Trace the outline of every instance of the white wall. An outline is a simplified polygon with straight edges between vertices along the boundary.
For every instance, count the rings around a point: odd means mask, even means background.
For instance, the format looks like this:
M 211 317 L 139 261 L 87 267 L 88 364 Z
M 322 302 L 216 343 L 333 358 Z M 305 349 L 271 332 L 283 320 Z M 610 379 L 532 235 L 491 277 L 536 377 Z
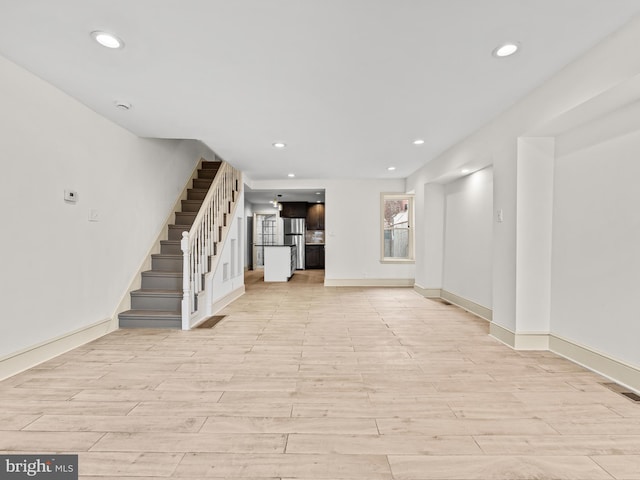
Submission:
M 640 57 L 627 55 L 640 41 L 640 19 L 636 18 L 619 31 L 568 66 L 492 121 L 424 166 L 407 179 L 407 190 L 416 190 L 416 214 L 419 223 L 425 216 L 424 186 L 434 182 L 447 183 L 452 175 L 466 167 L 476 170 L 492 164 L 494 172 L 494 210 L 502 209 L 504 217 L 503 223 L 494 223 L 493 248 L 493 296 L 492 300 L 493 322 L 511 332 L 516 332 L 517 317 L 516 306 L 517 234 L 516 221 L 519 214 L 517 206 L 517 143 L 520 136 L 554 136 L 544 130 L 543 125 L 553 125 L 552 131 L 565 121 L 584 122 L 582 107 L 597 97 L 602 96 L 587 113 L 593 114 L 593 110 L 605 110 L 621 100 L 621 95 L 606 97 L 605 93 L 640 74 Z M 423 283 L 429 273 L 421 270 L 427 265 L 418 259 L 417 283 Z M 416 240 L 419 251 L 425 243 L 425 227 L 418 227 Z M 572 118 L 566 119 L 567 112 L 580 112 Z M 634 95 L 633 89 L 627 89 L 623 94 Z
M 493 168 L 486 168 L 445 185 L 445 212 L 444 253 L 443 284 L 442 288 L 446 291 L 490 309 L 492 302 L 493 194 Z
M 431 218 L 427 188 L 435 183 L 445 184 L 463 168 L 475 169 L 493 165 L 493 281 L 491 334 L 516 349 L 550 349 L 640 391 L 640 350 L 637 346 L 640 330 L 637 311 L 637 291 L 640 284 L 640 224 L 637 208 L 640 203 L 640 191 L 636 184 L 640 169 L 637 157 L 640 145 L 640 57 L 627 55 L 640 41 L 640 18 L 637 18 L 558 73 L 492 121 L 423 167 L 407 179 L 407 188 L 418 192 L 416 207 L 418 222 Z M 417 258 L 416 285 L 430 278 L 429 261 Z M 418 252 L 428 250 L 429 238 L 428 223 L 417 228 Z M 503 222 L 497 222 L 497 209 L 503 212 Z
M 442 288 L 444 260 L 444 238 L 446 202 L 445 195 L 445 185 L 437 183 L 429 183 L 424 185 L 424 192 L 416 192 L 415 203 L 421 205 L 421 217 L 416 219 L 416 239 L 420 239 L 415 243 L 416 255 L 416 272 L 415 285 L 430 296 L 439 296 Z
M 380 262 L 381 222 L 381 193 L 405 193 L 404 180 L 375 180 L 343 181 L 335 180 L 326 186 L 325 228 L 326 256 L 325 279 L 330 280 L 359 279 L 414 279 L 414 265 L 385 264 Z
M 113 316 L 129 285 L 201 156 L 211 158 L 212 152 L 199 142 L 141 139 L 100 116 L 58 90 L 0 56 L 0 156 L 2 163 L 0 186 L 4 226 L 0 244 L 2 254 L 0 338 L 0 358 Z M 68 188 L 78 191 L 78 204 L 70 205 L 63 202 L 63 191 Z M 88 222 L 89 209 L 98 209 L 100 222 Z
M 244 285 L 244 252 L 245 248 L 244 241 L 244 230 L 245 226 L 244 207 L 244 192 L 243 190 L 237 200 L 237 206 L 230 224 L 227 237 L 220 253 L 218 261 L 218 266 L 212 278 L 212 287 L 211 298 L 214 303 L 230 293 L 234 290 Z
M 214 270 L 205 276 L 205 293 L 200 294 L 198 300 L 203 307 L 199 309 L 196 316 L 191 318 L 191 326 L 218 312 L 228 304 L 244 293 L 244 273 L 246 248 L 245 231 L 246 223 L 244 193 L 244 188 L 237 199 L 233 213 L 224 242 L 217 258 L 217 264 L 213 266 Z
M 637 182 L 640 177 L 640 163 L 637 156 L 640 151 L 640 130 L 635 121 L 636 132 L 612 139 L 584 149 L 556 158 L 555 174 L 552 271 L 551 326 L 554 334 L 627 363 L 640 366 L 640 349 L 637 344 L 640 337 L 640 315 L 637 310 L 640 287 L 640 189 Z
M 552 240 L 552 226 L 554 159 L 555 139 L 542 137 L 530 138 L 520 137 L 518 141 L 517 174 L 517 210 L 516 303 L 517 333 L 534 333 L 548 334 L 550 330 L 550 292 Z
M 325 280 L 328 284 L 349 281 L 365 283 L 377 280 L 401 281 L 408 285 L 413 283 L 415 268 L 415 264 L 385 264 L 380 262 L 380 193 L 406 193 L 404 179 L 339 180 L 335 179 L 326 179 L 306 180 L 294 179 L 286 182 L 270 181 L 247 181 L 252 189 L 325 189 Z

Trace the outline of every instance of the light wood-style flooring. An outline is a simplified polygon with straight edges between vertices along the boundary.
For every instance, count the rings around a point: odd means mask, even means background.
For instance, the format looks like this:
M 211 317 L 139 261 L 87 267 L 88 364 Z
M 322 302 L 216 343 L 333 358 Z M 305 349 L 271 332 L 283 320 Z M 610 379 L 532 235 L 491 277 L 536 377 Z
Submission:
M 0 451 L 7 453 L 79 453 L 80 479 L 190 479 L 411 480 L 640 479 L 640 406 L 600 385 L 607 380 L 549 352 L 516 352 L 488 336 L 488 324 L 458 308 L 423 298 L 408 288 L 323 288 L 321 271 L 298 272 L 289 283 L 265 284 L 257 271 L 247 274 L 247 294 L 221 312 L 227 317 L 211 329 L 198 329 L 188 332 L 169 330 L 120 330 L 0 383 Z

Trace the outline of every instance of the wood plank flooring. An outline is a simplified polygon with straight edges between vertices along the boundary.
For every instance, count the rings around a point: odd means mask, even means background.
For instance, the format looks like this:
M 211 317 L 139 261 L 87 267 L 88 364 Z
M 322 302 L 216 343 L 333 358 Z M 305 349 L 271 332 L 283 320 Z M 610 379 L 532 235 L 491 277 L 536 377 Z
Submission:
M 297 272 L 289 283 L 263 283 L 259 272 L 250 272 L 246 278 L 247 294 L 222 311 L 226 317 L 212 329 L 198 329 L 188 332 L 165 330 L 120 330 L 0 383 L 0 450 L 4 453 L 78 453 L 81 479 L 173 479 L 426 480 L 561 480 L 640 479 L 640 406 L 599 384 L 606 380 L 548 352 L 515 352 L 488 336 L 488 324 L 455 307 L 422 298 L 410 288 L 324 288 L 321 271 Z

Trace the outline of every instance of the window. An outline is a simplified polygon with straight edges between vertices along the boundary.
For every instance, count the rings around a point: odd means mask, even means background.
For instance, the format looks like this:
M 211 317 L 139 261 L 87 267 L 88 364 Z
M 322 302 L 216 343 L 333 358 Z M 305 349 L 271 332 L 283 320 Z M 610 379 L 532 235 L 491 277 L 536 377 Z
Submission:
M 383 193 L 381 196 L 381 261 L 391 263 L 413 262 L 414 258 L 413 245 L 414 241 L 413 236 L 413 210 L 414 198 L 412 194 L 393 194 Z

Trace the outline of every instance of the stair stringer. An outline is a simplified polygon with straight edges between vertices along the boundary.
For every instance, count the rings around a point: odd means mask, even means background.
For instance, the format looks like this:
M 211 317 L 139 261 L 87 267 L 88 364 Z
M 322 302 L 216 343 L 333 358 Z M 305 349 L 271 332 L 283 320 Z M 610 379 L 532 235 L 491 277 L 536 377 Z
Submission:
M 193 328 L 245 293 L 244 276 L 244 224 L 242 216 L 244 205 L 244 189 L 241 189 L 231 208 L 231 212 L 228 216 L 232 221 L 222 228 L 222 238 L 220 252 L 216 255 L 211 257 L 211 271 L 204 276 L 204 289 L 197 294 L 198 310 L 191 314 L 189 327 Z M 228 277 L 225 277 L 225 264 L 227 267 Z M 235 239 L 235 252 L 232 246 Z M 242 206 L 239 213 L 238 206 Z M 232 265 L 236 266 L 232 272 Z M 237 257 L 234 261 L 231 256 Z
M 113 331 L 119 329 L 119 314 L 131 309 L 131 292 L 140 289 L 142 284 L 142 272 L 150 270 L 152 266 L 152 255 L 160 253 L 161 249 L 161 241 L 168 239 L 168 226 L 172 224 L 176 212 L 181 212 L 181 201 L 187 199 L 188 191 L 192 184 L 194 179 L 198 178 L 198 172 L 204 161 L 221 161 L 216 157 L 210 160 L 201 157 L 195 166 L 190 177 L 186 182 L 182 191 L 176 200 L 172 209 L 167 216 L 165 221 L 156 238 L 143 259 L 138 270 L 134 275 L 129 285 L 122 295 L 120 302 L 112 316 L 109 331 Z

